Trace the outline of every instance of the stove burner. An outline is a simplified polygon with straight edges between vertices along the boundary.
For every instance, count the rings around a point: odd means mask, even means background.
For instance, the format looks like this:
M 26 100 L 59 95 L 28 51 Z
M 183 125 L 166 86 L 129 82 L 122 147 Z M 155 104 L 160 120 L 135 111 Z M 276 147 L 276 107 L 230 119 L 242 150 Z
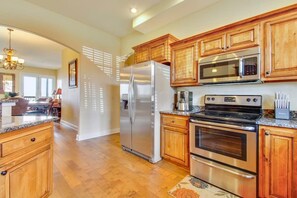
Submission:
M 239 95 L 205 95 L 205 110 L 201 112 L 191 114 L 191 119 L 196 120 L 206 119 L 210 121 L 228 122 L 232 122 L 237 124 L 244 123 L 251 123 L 255 124 L 258 119 L 261 118 L 262 108 L 261 102 L 262 100 L 262 96 L 254 95 L 245 95 L 247 96 Z M 254 98 L 256 100 L 253 102 L 251 102 L 250 98 Z M 207 98 L 214 98 L 212 101 Z
M 217 120 L 226 120 L 231 121 L 255 123 L 261 116 L 260 114 L 247 113 L 237 112 L 219 111 L 204 111 L 200 112 L 191 114 L 191 118 L 193 119 L 198 118 L 205 118 Z

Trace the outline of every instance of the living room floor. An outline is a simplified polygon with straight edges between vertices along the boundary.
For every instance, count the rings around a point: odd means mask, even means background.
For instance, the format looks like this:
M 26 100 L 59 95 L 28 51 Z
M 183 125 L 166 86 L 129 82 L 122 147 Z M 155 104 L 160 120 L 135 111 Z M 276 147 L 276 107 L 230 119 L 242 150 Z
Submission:
M 170 197 L 167 192 L 188 174 L 186 170 L 163 160 L 156 164 L 152 164 L 145 160 L 127 152 L 122 150 L 120 143 L 120 135 L 116 134 L 79 142 L 75 140 L 76 131 L 56 123 L 55 125 L 54 146 L 54 188 L 53 193 L 49 198 L 91 198 L 96 197 L 100 198 L 127 197 L 131 198 L 138 197 L 144 198 L 163 197 Z

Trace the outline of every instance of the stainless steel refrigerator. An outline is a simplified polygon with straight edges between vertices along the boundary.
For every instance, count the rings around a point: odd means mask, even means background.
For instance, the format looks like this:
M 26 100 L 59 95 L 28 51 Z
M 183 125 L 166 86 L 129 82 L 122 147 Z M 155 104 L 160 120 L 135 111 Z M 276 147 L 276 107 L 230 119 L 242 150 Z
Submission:
M 120 138 L 121 144 L 124 150 L 129 151 L 148 160 L 153 163 L 161 160 L 160 151 L 160 116 L 159 111 L 172 109 L 173 105 L 174 90 L 170 86 L 170 67 L 153 61 L 149 61 L 147 62 L 138 64 L 122 68 L 120 76 L 120 99 L 121 103 L 120 120 Z

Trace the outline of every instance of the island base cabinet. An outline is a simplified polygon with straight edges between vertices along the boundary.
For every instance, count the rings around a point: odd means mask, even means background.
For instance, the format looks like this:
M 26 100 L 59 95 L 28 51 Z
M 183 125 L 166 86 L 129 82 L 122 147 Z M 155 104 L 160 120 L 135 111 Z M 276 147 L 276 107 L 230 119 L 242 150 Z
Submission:
M 45 123 L 42 124 L 1 134 L 0 135 L 0 198 L 44 198 L 49 197 L 52 192 L 53 186 L 53 123 Z
M 50 162 L 52 158 L 50 150 L 46 150 L 34 157 L 26 161 L 7 170 L 1 170 L 0 181 L 0 198 L 35 198 L 48 197 L 52 190 L 51 182 L 52 180 L 52 167 L 50 167 Z
M 259 197 L 272 198 L 297 198 L 297 154 L 297 129 L 290 129 L 275 127 L 260 126 L 259 147 L 260 151 L 259 156 Z
M 51 191 L 51 187 L 49 182 L 49 178 L 51 178 L 51 168 L 49 167 L 50 163 L 49 163 L 51 158 L 49 149 L 41 153 L 35 157 L 12 169 L 9 173 L 9 190 L 10 198 L 28 197 L 33 198 L 48 197 Z

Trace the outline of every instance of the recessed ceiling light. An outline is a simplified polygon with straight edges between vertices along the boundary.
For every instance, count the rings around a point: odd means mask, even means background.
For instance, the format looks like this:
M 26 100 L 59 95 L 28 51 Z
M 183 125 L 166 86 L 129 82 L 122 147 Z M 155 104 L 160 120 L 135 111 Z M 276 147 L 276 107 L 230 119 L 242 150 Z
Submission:
M 130 9 L 130 12 L 134 14 L 135 13 L 137 12 L 137 9 L 133 7 L 133 8 Z

